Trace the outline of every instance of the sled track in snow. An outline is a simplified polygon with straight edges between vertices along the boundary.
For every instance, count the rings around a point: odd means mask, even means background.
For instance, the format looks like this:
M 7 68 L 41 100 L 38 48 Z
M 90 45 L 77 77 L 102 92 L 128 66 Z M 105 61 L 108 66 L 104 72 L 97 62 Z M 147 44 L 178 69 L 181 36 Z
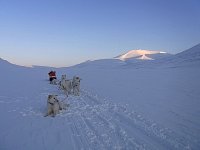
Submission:
M 137 150 L 152 149 L 152 150 L 159 149 L 157 150 L 164 149 L 177 149 L 181 150 L 188 149 L 192 149 L 188 143 L 188 142 L 193 143 L 186 138 L 180 136 L 176 133 L 167 128 L 162 127 L 150 120 L 146 119 L 141 115 L 133 110 L 128 110 L 126 105 L 116 104 L 111 102 L 107 99 L 101 98 L 94 94 L 85 90 L 81 90 L 80 96 L 74 96 L 70 95 L 65 101 L 70 104 L 70 107 L 66 110 L 57 115 L 55 119 L 59 119 L 64 127 L 62 130 L 66 128 L 69 130 L 70 134 L 66 134 L 62 131 L 55 134 L 62 136 L 62 140 L 66 136 L 70 136 L 71 140 L 73 144 L 73 149 L 96 150 Z M 12 98 L 0 96 L 0 103 L 6 105 L 10 105 L 17 106 L 7 112 L 17 112 L 23 117 L 27 117 L 31 116 L 36 117 L 43 117 L 44 113 L 44 109 L 46 106 L 46 102 L 44 102 L 44 97 L 47 97 L 49 89 L 45 89 L 48 91 L 45 93 L 40 93 L 42 98 L 35 101 L 28 101 L 28 98 L 24 97 Z M 67 97 L 60 92 L 59 91 L 58 96 L 62 101 Z M 25 100 L 26 104 L 21 105 Z M 40 106 L 40 108 L 35 108 L 35 106 Z
M 140 149 L 177 149 L 191 149 L 187 143 L 187 140 L 173 132 L 169 129 L 161 127 L 152 121 L 146 119 L 136 112 L 127 110 L 126 106 L 123 106 L 119 104 L 114 104 L 105 99 L 100 98 L 96 95 L 92 94 L 86 90 L 82 90 L 80 97 L 71 96 L 67 99 L 70 104 L 70 107 L 67 111 L 60 114 L 59 117 L 65 117 L 67 122 L 71 129 L 73 135 L 72 139 L 74 142 L 74 149 L 100 149 L 98 150 L 106 149 L 121 149 L 125 150 Z

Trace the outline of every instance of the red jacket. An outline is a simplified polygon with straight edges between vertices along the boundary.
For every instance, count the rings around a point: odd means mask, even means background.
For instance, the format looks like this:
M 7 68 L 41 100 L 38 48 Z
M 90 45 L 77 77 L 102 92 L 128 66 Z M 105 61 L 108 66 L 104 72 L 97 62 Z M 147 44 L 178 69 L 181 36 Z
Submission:
M 52 71 L 48 73 L 50 77 L 56 77 L 56 72 L 54 71 Z

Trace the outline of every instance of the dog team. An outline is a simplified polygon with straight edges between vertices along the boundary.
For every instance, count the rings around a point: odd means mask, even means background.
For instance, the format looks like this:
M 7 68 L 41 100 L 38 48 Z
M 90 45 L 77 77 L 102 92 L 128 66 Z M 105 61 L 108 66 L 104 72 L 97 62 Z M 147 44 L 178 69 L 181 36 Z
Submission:
M 59 89 L 64 91 L 68 98 L 69 93 L 70 94 L 74 94 L 72 95 L 79 96 L 80 94 L 80 84 L 81 78 L 77 76 L 74 76 L 72 80 L 66 78 L 66 75 L 62 75 L 61 77 L 61 81 L 58 81 L 56 77 L 56 73 L 55 71 L 51 71 L 49 74 L 49 76 L 50 84 L 59 85 Z M 45 116 L 51 116 L 55 117 L 55 115 L 59 113 L 60 110 L 66 110 L 66 106 L 67 108 L 68 104 L 64 104 L 64 103 L 58 100 L 57 95 L 48 95 L 47 104 L 47 112 Z
M 70 79 L 66 79 L 66 75 L 62 75 L 61 77 L 61 81 L 57 84 L 59 84 L 59 89 L 64 90 L 67 96 L 72 93 L 76 96 L 79 96 L 80 92 L 80 81 L 81 81 L 80 77 L 76 76 L 74 76 L 72 80 Z

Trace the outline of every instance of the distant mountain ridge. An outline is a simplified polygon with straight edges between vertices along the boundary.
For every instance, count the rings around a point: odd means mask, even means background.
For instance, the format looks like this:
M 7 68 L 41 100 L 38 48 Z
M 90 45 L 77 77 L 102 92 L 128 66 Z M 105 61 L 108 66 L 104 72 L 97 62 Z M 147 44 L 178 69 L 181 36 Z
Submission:
M 104 68 L 124 66 L 128 64 L 130 66 L 134 64 L 136 64 L 133 66 L 137 66 L 139 65 L 141 66 L 145 64 L 145 66 L 151 67 L 156 65 L 157 66 L 165 65 L 167 64 L 171 66 L 195 66 L 200 67 L 200 44 L 197 44 L 197 45 L 193 47 L 174 55 L 162 51 L 144 50 L 131 50 L 126 53 L 119 55 L 116 57 L 108 59 L 100 59 L 92 61 L 87 61 L 70 67 L 87 67 L 91 66 L 95 68 L 96 67 Z M 0 58 L 0 66 L 1 70 L 5 70 L 10 69 L 10 70 L 16 67 L 21 68 L 31 68 L 29 67 L 21 66 L 14 64 L 11 63 L 4 59 Z M 43 66 L 45 67 L 39 66 L 33 66 L 32 68 L 48 69 L 50 67 Z
M 175 55 L 176 60 L 177 59 L 192 60 L 200 60 L 200 44 L 198 44 L 194 46 L 193 47 L 186 50 Z
M 161 51 L 145 50 L 131 50 L 126 53 L 117 56 L 113 58 L 107 59 L 102 59 L 91 61 L 84 62 L 79 64 L 75 65 L 75 67 L 89 67 L 112 68 L 129 66 L 129 67 L 133 66 L 137 68 L 143 67 L 147 68 L 158 67 L 170 67 L 187 66 L 191 66 L 200 67 L 200 44 L 197 45 L 189 49 L 174 55 L 166 52 Z
M 2 69 L 5 65 L 5 67 L 10 66 L 19 66 L 14 64 L 13 64 L 8 61 L 4 59 L 0 58 L 0 66 Z

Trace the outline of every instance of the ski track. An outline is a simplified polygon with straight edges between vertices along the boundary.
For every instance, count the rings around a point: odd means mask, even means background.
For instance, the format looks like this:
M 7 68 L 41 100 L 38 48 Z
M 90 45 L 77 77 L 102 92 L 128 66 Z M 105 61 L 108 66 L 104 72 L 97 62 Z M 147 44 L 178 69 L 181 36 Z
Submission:
M 162 127 L 150 120 L 145 119 L 138 113 L 133 110 L 131 111 L 126 108 L 128 107 L 124 105 L 111 103 L 108 99 L 98 97 L 97 95 L 82 89 L 80 96 L 74 96 L 70 95 L 67 99 L 63 92 L 56 89 L 49 88 L 45 88 L 43 93 L 36 98 L 38 99 L 33 106 L 33 101 L 28 101 L 26 97 L 18 97 L 14 99 L 10 97 L 0 96 L 0 103 L 12 105 L 19 104 L 19 106 L 14 109 L 8 110 L 9 113 L 18 112 L 23 117 L 35 116 L 36 117 L 43 117 L 45 112 L 46 102 L 44 102 L 44 97 L 47 98 L 48 94 L 52 92 L 57 93 L 59 98 L 60 99 L 70 104 L 66 111 L 63 111 L 55 117 L 61 118 L 63 125 L 63 129 L 64 127 L 69 128 L 70 133 L 72 134 L 68 135 L 62 131 L 61 133 L 56 133 L 57 139 L 57 145 L 61 145 L 60 141 L 62 141 L 65 136 L 71 136 L 70 138 L 73 145 L 73 149 L 96 150 L 127 150 L 164 149 L 191 149 L 187 139 L 178 135 L 173 131 L 167 128 Z M 46 143 L 43 136 L 41 141 L 44 149 L 48 148 L 47 141 Z M 27 103 L 22 109 L 20 106 L 20 102 L 27 101 Z M 36 132 L 31 136 L 37 137 L 41 134 L 36 135 Z M 34 106 L 42 106 L 39 108 L 34 108 Z M 51 122 L 51 126 L 54 126 L 54 122 Z M 34 123 L 30 122 L 31 126 Z
M 133 111 L 128 111 L 126 107 L 122 105 L 118 104 L 114 104 L 110 102 L 106 99 L 100 98 L 96 95 L 82 89 L 80 97 L 69 96 L 68 101 L 70 104 L 70 109 L 67 111 L 60 114 L 59 117 L 68 117 L 68 122 L 72 122 L 70 126 L 72 130 L 75 145 L 81 147 L 75 147 L 75 149 L 117 149 L 169 149 L 191 149 L 188 143 L 186 142 L 187 140 L 182 137 L 176 136 L 178 135 L 169 129 L 161 127 L 152 121 L 148 120 L 144 118 L 139 114 Z M 64 97 L 62 94 L 61 98 Z

